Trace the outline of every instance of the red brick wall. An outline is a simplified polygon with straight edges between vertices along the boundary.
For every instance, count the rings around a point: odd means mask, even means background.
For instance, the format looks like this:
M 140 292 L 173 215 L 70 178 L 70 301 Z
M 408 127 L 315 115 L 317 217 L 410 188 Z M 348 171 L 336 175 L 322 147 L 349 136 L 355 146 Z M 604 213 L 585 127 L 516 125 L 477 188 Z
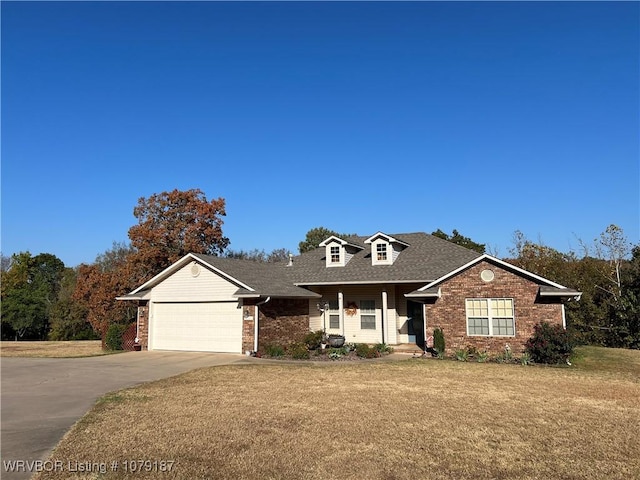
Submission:
M 432 335 L 435 328 L 441 328 L 444 334 L 447 354 L 452 354 L 458 349 L 465 349 L 471 346 L 479 350 L 494 353 L 502 353 L 508 343 L 514 355 L 522 353 L 526 342 L 532 335 L 534 325 L 542 321 L 562 325 L 562 306 L 559 301 L 555 303 L 538 303 L 537 296 L 539 285 L 529 280 L 488 262 L 482 262 L 449 279 L 441 284 L 441 297 L 432 304 L 426 305 L 426 318 L 427 334 Z M 466 298 L 514 298 L 516 337 L 500 337 L 466 336 L 466 315 L 465 302 Z M 480 273 L 486 269 L 492 270 L 496 276 L 492 282 L 485 282 L 480 277 Z
M 301 341 L 305 335 L 309 332 L 309 303 L 308 299 L 273 299 L 267 303 L 259 306 L 259 343 L 258 348 L 261 349 L 268 345 L 275 344 L 286 345 L 293 342 Z
M 148 319 L 149 309 L 148 302 L 139 302 L 138 307 L 138 334 L 139 342 L 142 346 L 143 351 L 148 349 Z
M 243 320 L 242 343 L 242 352 L 250 351 L 254 351 L 255 317 L 255 307 L 252 301 L 243 300 Z

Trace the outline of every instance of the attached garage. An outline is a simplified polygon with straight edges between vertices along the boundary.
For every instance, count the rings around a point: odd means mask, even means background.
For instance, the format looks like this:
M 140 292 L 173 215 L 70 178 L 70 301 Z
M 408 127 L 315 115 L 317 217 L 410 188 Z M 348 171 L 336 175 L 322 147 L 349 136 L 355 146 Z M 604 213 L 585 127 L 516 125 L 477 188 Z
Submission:
M 161 350 L 230 353 L 240 354 L 245 351 L 256 351 L 260 341 L 269 342 L 283 337 L 290 338 L 294 327 L 299 335 L 308 332 L 308 320 L 309 298 L 320 298 L 319 294 L 291 284 L 288 279 L 287 267 L 244 260 L 197 254 L 188 254 L 130 293 L 117 299 L 137 302 L 137 341 L 143 350 Z
M 242 309 L 238 307 L 238 301 L 229 302 L 191 302 L 153 303 L 150 311 L 149 333 L 150 339 L 149 348 L 155 350 L 170 350 L 241 353 L 242 347 Z

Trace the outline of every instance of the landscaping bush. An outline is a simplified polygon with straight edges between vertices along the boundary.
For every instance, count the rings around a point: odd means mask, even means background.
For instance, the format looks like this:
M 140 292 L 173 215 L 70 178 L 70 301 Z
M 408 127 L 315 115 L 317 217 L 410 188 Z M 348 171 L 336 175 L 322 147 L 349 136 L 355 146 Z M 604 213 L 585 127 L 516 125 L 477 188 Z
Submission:
M 437 327 L 434 331 L 434 348 L 438 353 L 440 355 L 444 355 L 445 351 L 445 340 L 443 330 Z
M 542 322 L 534 327 L 534 334 L 527 342 L 525 346 L 525 352 L 529 355 L 531 360 L 535 363 L 555 364 L 566 363 L 573 352 L 574 344 L 570 334 L 563 328 L 559 325 L 552 325 L 546 322 Z
M 322 342 L 324 337 L 324 332 L 321 330 L 319 330 L 314 332 L 312 331 L 306 334 L 303 340 L 303 342 L 307 345 L 308 349 L 313 350 L 320 348 Z
M 267 345 L 265 348 L 265 355 L 272 357 L 279 357 L 284 356 L 285 352 L 285 348 L 280 345 L 275 344 L 273 345 Z
M 294 359 L 309 359 L 310 357 L 309 351 L 305 343 L 291 343 L 287 348 L 287 353 Z
M 373 346 L 373 348 L 380 354 L 384 354 L 393 352 L 393 348 L 384 343 L 379 343 Z
M 468 351 L 464 349 L 458 349 L 460 350 L 456 350 L 455 354 L 456 360 L 466 362 L 468 359 Z
M 366 344 L 356 344 L 356 349 L 355 349 L 357 357 L 366 358 L 375 358 L 380 356 L 380 354 L 374 347 L 370 347 Z
M 105 345 L 108 350 L 123 350 L 123 336 L 129 325 L 115 324 L 111 324 L 109 327 L 105 337 Z

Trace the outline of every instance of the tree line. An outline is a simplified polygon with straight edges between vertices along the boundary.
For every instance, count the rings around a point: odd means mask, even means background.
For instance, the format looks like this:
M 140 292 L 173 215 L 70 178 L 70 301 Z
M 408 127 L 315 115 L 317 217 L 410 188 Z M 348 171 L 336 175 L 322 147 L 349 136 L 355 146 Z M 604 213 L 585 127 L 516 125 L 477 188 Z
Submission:
M 129 243 L 114 243 L 110 249 L 98 255 L 93 263 L 70 268 L 53 254 L 43 253 L 33 256 L 28 251 L 2 258 L 0 269 L 2 312 L 2 339 L 73 340 L 103 338 L 111 324 L 128 324 L 136 320 L 136 307 L 130 302 L 116 301 L 116 297 L 126 294 L 157 274 L 187 253 L 199 253 L 264 262 L 286 261 L 291 252 L 286 249 L 237 251 L 229 248 L 230 241 L 222 232 L 225 203 L 223 198 L 208 200 L 200 189 L 183 191 L 175 190 L 140 198 L 133 211 L 137 223 L 128 230 Z M 579 343 L 640 349 L 640 245 L 632 245 L 618 226 L 610 225 L 599 237 L 589 244 L 580 241 L 581 251 L 564 253 L 528 239 L 519 231 L 515 231 L 509 257 L 504 260 L 548 279 L 583 292 L 580 302 L 568 302 L 566 310 L 568 327 Z M 324 227 L 310 229 L 298 246 L 300 254 L 312 250 L 332 234 L 344 238 L 352 234 L 339 233 Z M 474 241 L 455 230 L 449 235 L 438 228 L 433 235 L 482 253 L 486 251 L 486 245 Z

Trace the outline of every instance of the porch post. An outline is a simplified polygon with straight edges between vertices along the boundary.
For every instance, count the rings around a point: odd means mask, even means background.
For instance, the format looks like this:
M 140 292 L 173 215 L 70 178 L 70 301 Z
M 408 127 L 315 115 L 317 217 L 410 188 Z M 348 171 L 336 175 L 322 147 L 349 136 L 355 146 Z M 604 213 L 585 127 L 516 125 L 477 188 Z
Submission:
M 385 343 L 385 332 L 387 316 L 388 302 L 388 297 L 387 293 L 386 288 L 382 290 L 382 307 L 381 324 L 382 342 L 380 343 Z
M 343 293 L 340 289 L 338 292 L 338 298 L 339 320 L 340 324 L 342 327 L 342 332 L 343 336 L 345 335 L 344 316 L 344 302 Z

